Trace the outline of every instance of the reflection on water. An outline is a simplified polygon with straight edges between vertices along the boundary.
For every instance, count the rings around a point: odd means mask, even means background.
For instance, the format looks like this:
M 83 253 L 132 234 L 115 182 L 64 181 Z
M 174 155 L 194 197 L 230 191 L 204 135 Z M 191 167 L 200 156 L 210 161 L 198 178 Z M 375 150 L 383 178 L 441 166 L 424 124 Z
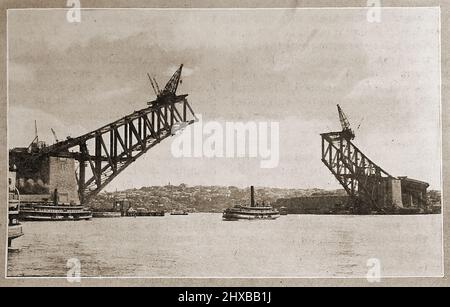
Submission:
M 25 235 L 13 242 L 14 251 L 8 252 L 8 276 L 66 276 L 68 259 L 77 258 L 81 261 L 81 276 L 192 277 L 338 277 L 344 276 L 365 277 L 368 269 L 366 263 L 369 258 L 380 259 L 383 276 L 440 276 L 442 270 L 441 215 L 401 216 L 340 216 L 288 215 L 272 220 L 223 222 L 220 214 L 197 213 L 186 216 L 98 219 L 76 222 L 23 222 Z

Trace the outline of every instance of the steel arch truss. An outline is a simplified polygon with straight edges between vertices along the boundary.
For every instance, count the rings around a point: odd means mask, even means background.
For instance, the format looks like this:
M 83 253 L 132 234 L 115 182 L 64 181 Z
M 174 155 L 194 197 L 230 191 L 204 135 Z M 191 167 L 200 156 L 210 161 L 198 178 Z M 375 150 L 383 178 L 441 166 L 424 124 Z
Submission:
M 373 162 L 356 147 L 344 133 L 340 132 L 321 133 L 322 141 L 322 161 L 333 174 L 346 191 L 351 198 L 360 205 L 364 206 L 369 209 L 382 209 L 383 205 L 381 197 L 382 193 L 382 186 L 386 179 L 393 177 Z
M 186 98 L 185 94 L 170 101 L 154 104 L 149 107 L 135 112 L 101 128 L 76 138 L 70 138 L 45 148 L 40 152 L 37 158 L 48 156 L 68 158 L 73 158 L 79 162 L 76 174 L 79 195 L 81 203 L 86 203 L 99 192 L 129 165 L 146 152 L 164 139 L 173 134 L 178 130 L 197 121 L 196 117 Z

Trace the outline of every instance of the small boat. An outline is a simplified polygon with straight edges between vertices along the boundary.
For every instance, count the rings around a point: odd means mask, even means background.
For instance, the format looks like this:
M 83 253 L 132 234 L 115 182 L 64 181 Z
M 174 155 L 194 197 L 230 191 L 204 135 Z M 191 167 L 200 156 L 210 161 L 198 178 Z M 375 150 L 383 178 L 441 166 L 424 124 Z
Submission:
M 184 210 L 174 210 L 169 214 L 172 215 L 188 215 L 188 212 Z
M 279 208 L 279 211 L 280 215 L 286 215 L 288 214 L 287 209 L 285 206 L 283 206 Z
M 139 216 L 140 217 L 155 217 L 153 216 L 161 217 L 165 216 L 165 212 L 163 209 L 159 210 L 148 210 L 145 208 L 139 208 L 135 209 L 131 207 L 127 210 L 126 215 L 126 216 L 130 216 L 135 217 Z
M 165 216 L 165 211 L 163 210 L 150 210 L 148 214 L 148 216 L 158 216 L 160 217 Z
M 118 218 L 122 216 L 121 212 L 109 211 L 93 211 L 92 214 L 93 218 Z
M 251 186 L 251 200 L 249 206 L 245 206 L 237 205 L 230 208 L 225 209 L 222 216 L 223 220 L 237 220 L 241 219 L 250 220 L 264 220 L 262 219 L 270 220 L 274 220 L 280 216 L 280 212 L 272 207 L 273 206 L 262 204 L 263 205 L 255 204 L 254 192 L 254 188 L 255 187 Z

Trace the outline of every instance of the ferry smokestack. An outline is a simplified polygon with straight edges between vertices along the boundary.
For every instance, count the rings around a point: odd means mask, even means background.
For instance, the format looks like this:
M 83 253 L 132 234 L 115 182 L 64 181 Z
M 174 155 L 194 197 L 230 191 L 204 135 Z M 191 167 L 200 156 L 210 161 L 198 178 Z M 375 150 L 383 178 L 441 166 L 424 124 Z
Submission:
M 251 186 L 251 207 L 254 207 L 254 201 L 255 203 L 254 196 L 254 186 Z

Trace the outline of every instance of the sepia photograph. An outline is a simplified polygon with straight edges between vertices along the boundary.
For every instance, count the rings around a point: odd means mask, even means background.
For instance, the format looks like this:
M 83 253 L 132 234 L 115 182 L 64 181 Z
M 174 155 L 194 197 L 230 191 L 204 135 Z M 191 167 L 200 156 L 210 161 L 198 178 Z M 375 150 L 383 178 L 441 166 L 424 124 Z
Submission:
M 44 9 L 22 8 L 7 10 L 7 114 L 7 177 L 8 189 L 7 232 L 5 274 L 6 279 L 59 278 L 74 283 L 93 278 L 305 278 L 360 279 L 366 282 L 378 282 L 386 278 L 444 277 L 441 69 L 441 12 L 439 7 L 385 7 L 374 4 L 366 7 L 270 8 L 88 8 L 71 1 L 73 6 Z

